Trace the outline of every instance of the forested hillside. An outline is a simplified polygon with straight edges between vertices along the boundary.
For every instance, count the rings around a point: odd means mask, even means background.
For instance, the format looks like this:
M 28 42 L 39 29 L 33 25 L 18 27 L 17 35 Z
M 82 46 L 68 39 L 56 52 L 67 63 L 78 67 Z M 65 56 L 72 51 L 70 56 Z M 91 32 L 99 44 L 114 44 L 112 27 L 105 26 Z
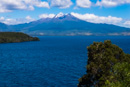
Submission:
M 26 34 L 19 32 L 0 32 L 0 43 L 7 43 L 18 42 L 31 41 L 37 41 L 40 40 L 36 37 L 32 37 Z

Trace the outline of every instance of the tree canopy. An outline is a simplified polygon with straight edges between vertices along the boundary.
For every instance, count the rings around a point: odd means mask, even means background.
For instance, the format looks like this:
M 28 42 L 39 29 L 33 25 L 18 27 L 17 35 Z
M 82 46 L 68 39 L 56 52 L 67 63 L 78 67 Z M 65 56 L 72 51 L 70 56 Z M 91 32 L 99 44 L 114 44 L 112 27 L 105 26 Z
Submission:
M 40 40 L 36 37 L 32 37 L 26 34 L 19 32 L 0 32 L 0 43 L 7 43 L 18 42 L 31 41 L 37 41 Z
M 110 40 L 107 40 L 103 42 L 95 42 L 91 45 L 88 48 L 87 46 L 88 52 L 88 60 L 86 68 L 87 70 L 85 75 L 79 79 L 79 82 L 78 87 L 130 87 L 130 56 L 129 54 L 125 54 L 122 49 L 117 46 L 113 44 L 112 44 Z

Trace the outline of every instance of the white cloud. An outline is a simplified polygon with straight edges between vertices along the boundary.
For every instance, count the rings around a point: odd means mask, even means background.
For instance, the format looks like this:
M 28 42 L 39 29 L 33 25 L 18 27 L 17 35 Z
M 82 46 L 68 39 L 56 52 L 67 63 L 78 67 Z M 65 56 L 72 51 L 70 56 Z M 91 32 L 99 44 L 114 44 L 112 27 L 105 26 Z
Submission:
M 34 6 L 41 7 L 50 8 L 48 2 L 43 1 L 39 0 L 24 0 L 25 4 L 29 4 L 30 6 Z
M 5 18 L 4 17 L 0 17 L 0 21 L 3 21 Z
M 53 7 L 65 8 L 69 8 L 73 3 L 72 4 L 71 0 L 49 0 L 51 4 L 52 8 Z
M 98 16 L 94 14 L 84 14 L 74 13 L 72 12 L 71 14 L 76 17 L 82 20 L 93 23 L 104 23 L 111 24 L 115 24 L 122 23 L 120 22 L 124 19 L 115 17 L 110 16 L 106 17 L 102 16 Z
M 26 20 L 26 23 L 32 22 L 30 21 L 34 21 L 36 20 L 30 17 L 31 16 L 26 16 L 25 20 L 26 18 L 25 22 Z
M 123 24 L 127 25 L 130 25 L 130 21 L 127 21 Z
M 106 7 L 112 7 L 124 4 L 130 4 L 130 0 L 102 0 L 100 1 L 98 0 L 96 4 L 97 6 Z
M 89 0 L 76 0 L 77 7 L 88 8 L 90 8 L 92 4 L 93 3 Z
M 125 26 L 130 28 L 130 21 L 125 21 L 124 24 Z
M 54 14 L 43 14 L 39 15 L 39 18 L 52 18 L 56 15 Z
M 39 7 L 49 8 L 49 6 L 48 2 L 43 1 L 39 0 L 0 0 L 0 12 L 10 12 L 14 10 L 34 10 L 34 6 Z
M 28 17 L 15 19 L 9 18 L 0 17 L 0 22 L 10 25 L 20 24 L 24 23 L 28 23 L 32 21 L 35 21 L 35 19 L 34 19 L 29 16 L 26 16 Z

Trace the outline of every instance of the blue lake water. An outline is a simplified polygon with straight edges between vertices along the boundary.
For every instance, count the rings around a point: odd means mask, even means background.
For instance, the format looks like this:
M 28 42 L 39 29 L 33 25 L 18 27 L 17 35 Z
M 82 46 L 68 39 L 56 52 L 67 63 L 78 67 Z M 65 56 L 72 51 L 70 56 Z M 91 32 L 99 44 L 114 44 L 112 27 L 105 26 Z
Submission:
M 78 83 L 78 79 L 84 74 L 85 74 L 86 70 L 85 68 L 87 60 L 87 52 L 86 47 L 93 43 L 93 41 L 99 41 L 110 40 L 115 44 L 121 47 L 126 53 L 130 53 L 130 37 L 113 37 L 85 36 L 40 36 L 40 41 L 17 43 L 0 44 L 0 87 L 76 87 Z

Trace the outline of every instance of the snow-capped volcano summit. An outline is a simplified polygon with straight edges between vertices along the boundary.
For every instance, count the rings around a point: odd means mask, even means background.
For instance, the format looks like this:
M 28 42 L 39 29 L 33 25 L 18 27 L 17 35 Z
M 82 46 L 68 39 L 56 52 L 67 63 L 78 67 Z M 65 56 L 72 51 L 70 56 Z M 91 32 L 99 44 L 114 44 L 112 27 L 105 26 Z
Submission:
M 64 21 L 75 21 L 80 20 L 72 15 L 73 14 L 68 13 L 66 14 L 60 13 L 58 14 L 54 17 L 52 19 L 53 22 L 56 22 L 61 21 L 59 22 Z
M 34 21 L 37 22 L 41 23 L 48 22 L 56 22 L 54 23 L 58 22 L 69 21 L 75 21 L 80 20 L 78 18 L 74 17 L 71 13 L 67 13 L 65 14 L 61 12 L 56 15 L 52 14 L 49 15 L 45 14 L 40 16 L 42 16 L 40 20 Z
M 43 14 L 39 16 L 41 19 L 51 18 L 49 19 L 53 18 L 54 19 L 55 18 L 59 18 L 63 17 L 67 16 L 65 17 L 69 16 L 73 16 L 73 14 L 71 13 L 67 13 L 65 14 L 61 12 L 57 14 Z
M 55 15 L 54 19 L 55 18 L 56 18 L 64 16 L 64 15 L 61 11 L 59 14 Z

